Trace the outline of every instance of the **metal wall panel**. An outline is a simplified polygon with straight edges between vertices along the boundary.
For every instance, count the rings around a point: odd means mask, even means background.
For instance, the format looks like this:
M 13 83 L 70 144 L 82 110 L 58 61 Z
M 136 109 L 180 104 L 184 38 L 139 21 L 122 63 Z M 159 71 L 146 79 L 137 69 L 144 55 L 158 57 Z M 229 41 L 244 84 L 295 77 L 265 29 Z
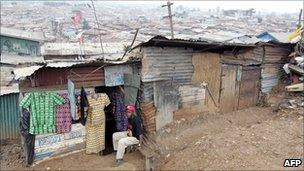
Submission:
M 154 90 L 153 87 L 153 83 L 142 83 L 141 86 L 141 101 L 147 103 L 145 102 L 149 102 L 153 101 Z
M 278 85 L 279 80 L 283 77 L 284 74 L 283 65 L 288 62 L 288 56 L 291 52 L 292 48 L 289 46 L 282 46 L 276 45 L 278 46 L 265 45 L 264 48 L 264 57 L 262 66 L 261 79 L 261 89 L 263 93 L 269 93 L 272 89 L 274 86 Z
M 179 88 L 179 92 L 181 99 L 181 103 L 199 102 L 205 102 L 205 92 L 206 90 L 203 84 L 195 84 L 191 85 L 187 85 L 181 86 Z
M 20 117 L 19 106 L 19 93 L 12 93 L 14 94 L 9 94 L 1 96 L 0 97 L 0 139 L 14 139 L 19 138 L 20 134 L 19 133 L 19 121 Z
M 264 50 L 263 47 L 257 46 L 259 47 L 254 48 L 253 51 L 254 60 L 256 60 L 260 62 L 262 62 L 264 54 Z
M 143 50 L 144 57 L 142 61 L 142 82 L 148 82 L 164 80 L 170 80 L 174 83 L 177 83 L 181 85 L 187 84 L 191 84 L 191 79 L 193 72 L 192 58 L 193 50 L 191 49 L 178 48 L 168 47 L 160 48 L 162 47 L 144 47 Z
M 156 108 L 156 129 L 157 131 L 173 121 L 173 112 L 177 110 L 178 110 L 179 97 L 178 92 L 178 86 L 175 85 L 168 81 L 168 82 L 163 81 L 161 82 L 155 82 L 153 83 L 154 95 L 154 105 Z

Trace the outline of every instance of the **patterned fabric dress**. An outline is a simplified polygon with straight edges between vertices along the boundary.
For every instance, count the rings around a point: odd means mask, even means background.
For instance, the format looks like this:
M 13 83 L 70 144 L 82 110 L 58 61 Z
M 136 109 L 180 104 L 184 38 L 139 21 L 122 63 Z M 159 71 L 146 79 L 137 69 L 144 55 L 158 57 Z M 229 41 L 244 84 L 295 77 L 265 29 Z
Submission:
M 92 96 L 88 97 L 89 105 L 88 115 L 86 125 L 86 132 L 87 130 L 86 137 L 86 153 L 89 154 L 94 153 L 98 153 L 103 150 L 104 150 L 105 146 L 105 117 L 104 108 L 110 104 L 110 101 L 107 95 L 103 93 L 98 93 L 100 94 L 95 94 L 99 97 L 95 98 Z
M 55 131 L 55 106 L 60 105 L 64 103 L 64 99 L 60 96 L 58 94 L 51 92 L 33 92 L 29 93 L 24 97 L 20 103 L 21 107 L 29 109 L 30 113 L 31 113 L 30 122 L 30 128 L 29 133 L 32 134 L 39 134 L 54 133 Z
M 70 104 L 69 100 L 68 95 L 67 93 L 62 93 L 64 94 L 59 94 L 64 98 L 64 102 L 65 101 L 63 105 L 57 106 L 56 113 L 57 113 L 56 117 L 57 129 L 56 129 L 58 134 L 69 132 L 71 131 L 71 115 Z
M 121 132 L 122 131 L 126 131 L 127 129 L 128 123 L 128 119 L 125 111 L 124 98 L 123 94 L 120 92 L 114 91 L 112 92 L 111 93 L 111 98 L 113 102 L 113 113 L 115 117 L 116 123 L 116 125 L 117 131 Z

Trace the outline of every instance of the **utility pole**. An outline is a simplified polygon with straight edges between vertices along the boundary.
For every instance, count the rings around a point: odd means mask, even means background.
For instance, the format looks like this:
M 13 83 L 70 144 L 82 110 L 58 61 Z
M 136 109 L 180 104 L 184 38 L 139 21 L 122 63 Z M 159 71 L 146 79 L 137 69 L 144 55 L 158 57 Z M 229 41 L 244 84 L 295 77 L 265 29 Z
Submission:
M 169 1 L 167 1 L 167 5 L 163 5 L 162 6 L 162 7 L 166 7 L 167 6 L 168 10 L 168 16 L 163 17 L 166 18 L 168 17 L 170 22 L 171 35 L 171 39 L 174 39 L 173 26 L 172 16 L 173 16 L 171 12 L 171 5 L 172 5 L 174 4 Z
M 99 32 L 100 32 L 100 24 L 97 17 L 96 11 L 93 0 L 91 0 L 94 14 L 97 26 Z M 99 33 L 99 37 L 100 43 L 101 48 L 103 57 L 104 59 L 104 51 L 102 43 L 102 38 L 100 33 Z

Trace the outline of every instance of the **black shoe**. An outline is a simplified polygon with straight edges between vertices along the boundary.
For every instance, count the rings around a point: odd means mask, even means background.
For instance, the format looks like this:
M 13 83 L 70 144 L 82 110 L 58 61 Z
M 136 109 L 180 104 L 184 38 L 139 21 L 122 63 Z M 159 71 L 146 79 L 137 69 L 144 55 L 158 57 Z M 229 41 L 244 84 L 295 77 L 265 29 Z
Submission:
M 117 159 L 115 163 L 115 167 L 117 167 L 121 165 L 121 163 L 122 165 L 124 161 L 122 160 L 124 159 Z

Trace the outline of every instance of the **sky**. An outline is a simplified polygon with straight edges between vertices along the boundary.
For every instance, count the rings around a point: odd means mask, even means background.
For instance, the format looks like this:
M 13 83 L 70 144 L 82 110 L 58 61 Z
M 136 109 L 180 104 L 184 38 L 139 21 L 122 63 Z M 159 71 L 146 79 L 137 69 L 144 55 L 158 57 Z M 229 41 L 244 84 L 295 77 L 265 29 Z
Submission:
M 259 10 L 265 10 L 268 12 L 275 11 L 273 12 L 284 13 L 299 13 L 300 9 L 303 8 L 303 0 L 299 0 L 271 1 L 253 1 L 249 0 L 237 1 L 219 0 L 207 1 L 202 0 L 204 1 L 171 1 L 176 5 L 181 5 L 191 7 L 206 9 L 212 8 L 214 9 L 219 6 L 222 9 L 243 9 L 254 8 L 258 11 Z M 161 5 L 166 3 L 166 1 L 117 1 L 114 3 L 131 4 L 157 4 Z

